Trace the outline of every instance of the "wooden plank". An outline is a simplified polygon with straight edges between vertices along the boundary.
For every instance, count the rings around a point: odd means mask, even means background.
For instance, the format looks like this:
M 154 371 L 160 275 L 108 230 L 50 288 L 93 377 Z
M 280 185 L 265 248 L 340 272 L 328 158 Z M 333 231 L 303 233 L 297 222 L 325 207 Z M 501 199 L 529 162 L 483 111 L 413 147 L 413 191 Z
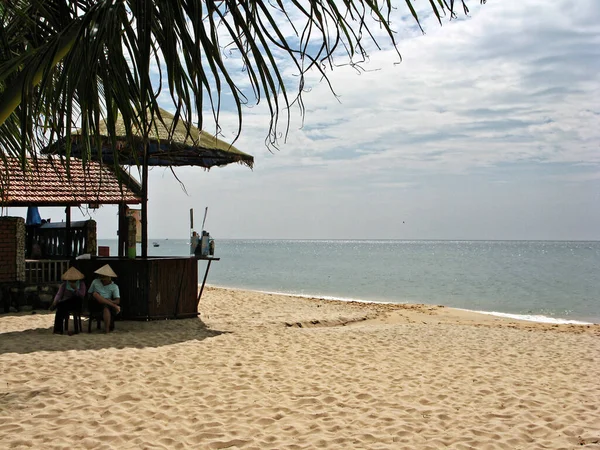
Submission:
M 94 271 L 103 265 L 109 263 L 118 276 L 115 281 L 121 292 L 122 311 L 123 319 L 134 320 L 141 320 L 191 317 L 195 317 L 197 313 L 197 283 L 198 279 L 197 262 L 194 258 L 138 258 L 133 260 L 125 258 L 105 257 L 89 260 L 79 260 L 73 261 L 73 265 L 83 272 L 88 286 L 95 277 Z

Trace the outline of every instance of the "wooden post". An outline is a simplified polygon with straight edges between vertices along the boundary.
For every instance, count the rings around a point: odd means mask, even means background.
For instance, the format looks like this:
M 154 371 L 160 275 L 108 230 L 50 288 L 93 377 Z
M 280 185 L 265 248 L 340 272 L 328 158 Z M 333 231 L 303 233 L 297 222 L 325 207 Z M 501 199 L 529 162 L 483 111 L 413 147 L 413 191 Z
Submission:
M 69 205 L 67 205 L 65 210 L 66 214 L 66 226 L 65 233 L 66 231 L 65 244 L 65 248 L 64 252 L 65 256 L 69 258 L 71 257 L 72 249 L 71 223 L 71 209 Z
M 127 230 L 124 225 L 125 225 L 125 207 L 124 203 L 119 203 L 118 208 L 118 256 L 121 257 L 125 256 L 126 239 L 127 235 Z
M 96 226 L 96 222 L 90 219 L 86 223 L 86 238 L 85 236 L 86 247 L 82 253 L 88 253 L 93 256 L 97 256 L 97 243 Z
M 208 261 L 206 269 L 202 283 L 197 299 L 197 302 L 201 302 L 200 301 L 205 285 L 208 274 L 212 261 L 219 261 L 220 259 L 221 258 L 209 257 L 205 257 L 201 258 L 195 258 L 198 260 L 206 260 Z
M 148 207 L 147 209 L 148 195 L 148 146 L 146 142 L 144 145 L 142 174 L 142 196 L 141 219 L 141 224 L 142 238 L 141 247 L 142 257 L 145 258 L 148 256 L 148 242 L 147 215 Z
M 131 259 L 136 259 L 137 230 L 137 226 L 135 218 L 131 216 L 126 217 L 127 231 L 127 243 L 126 256 Z

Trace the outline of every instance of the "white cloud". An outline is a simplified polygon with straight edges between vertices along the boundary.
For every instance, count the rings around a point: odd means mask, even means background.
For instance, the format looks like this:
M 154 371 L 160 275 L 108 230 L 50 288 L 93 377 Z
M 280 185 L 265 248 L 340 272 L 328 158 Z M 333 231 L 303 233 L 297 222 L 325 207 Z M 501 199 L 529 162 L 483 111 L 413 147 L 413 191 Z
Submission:
M 399 39 L 403 63 L 390 47 L 378 52 L 369 44 L 370 60 L 360 75 L 351 67 L 335 67 L 329 75 L 339 102 L 315 73 L 307 77 L 304 126 L 294 108 L 287 142 L 281 141 L 280 150 L 269 153 L 264 144 L 270 118 L 265 104 L 244 108 L 243 130 L 235 146 L 256 156 L 256 170 L 230 166 L 205 172 L 191 168 L 176 169 L 189 191 L 186 197 L 170 174 L 154 170 L 151 175 L 150 236 L 186 237 L 188 207 L 210 206 L 211 232 L 218 237 L 433 238 L 600 239 L 600 178 L 600 3 L 596 0 L 489 0 L 486 5 L 470 2 L 471 18 L 445 22 L 441 28 L 430 13 L 423 21 L 427 34 L 422 37 L 403 5 L 392 17 Z M 220 114 L 224 139 L 233 140 L 237 127 L 236 114 L 227 108 Z M 287 61 L 281 64 L 291 87 L 297 80 L 294 69 Z M 418 2 L 419 8 L 426 12 L 429 2 Z M 291 27 L 285 26 L 286 35 L 291 35 Z

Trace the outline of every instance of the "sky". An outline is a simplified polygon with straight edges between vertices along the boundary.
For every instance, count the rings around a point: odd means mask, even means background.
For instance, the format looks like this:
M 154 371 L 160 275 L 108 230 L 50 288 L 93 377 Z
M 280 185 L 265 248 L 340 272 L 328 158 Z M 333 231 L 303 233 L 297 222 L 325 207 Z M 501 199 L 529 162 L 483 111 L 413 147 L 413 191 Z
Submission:
M 304 119 L 293 109 L 288 138 L 272 153 L 265 145 L 269 115 L 263 103 L 244 109 L 243 129 L 235 147 L 255 156 L 255 169 L 234 165 L 204 171 L 198 168 L 175 169 L 186 191 L 167 169 L 155 168 L 149 172 L 149 239 L 189 237 L 189 209 L 194 207 L 197 227 L 207 206 L 206 228 L 215 239 L 501 239 L 600 240 L 600 2 L 596 0 L 489 0 L 485 6 L 471 0 L 469 16 L 438 24 L 431 15 L 426 1 L 417 2 L 426 34 L 420 33 L 401 1 L 392 24 L 397 33 L 402 61 L 389 45 L 380 51 L 373 50 L 362 74 L 349 67 L 336 67 L 328 75 L 337 97 L 315 75 L 307 78 L 308 91 L 304 95 L 306 110 Z M 89 214 L 97 221 L 99 238 L 116 238 L 117 208 L 105 206 Z M 222 112 L 224 139 L 234 139 L 236 130 L 233 111 Z M 41 215 L 60 222 L 65 214 L 62 208 L 41 208 Z M 292 66 L 280 61 L 288 80 L 295 80 Z M 10 208 L 10 215 L 25 214 L 18 208 Z M 74 221 L 82 217 L 81 211 L 73 211 Z

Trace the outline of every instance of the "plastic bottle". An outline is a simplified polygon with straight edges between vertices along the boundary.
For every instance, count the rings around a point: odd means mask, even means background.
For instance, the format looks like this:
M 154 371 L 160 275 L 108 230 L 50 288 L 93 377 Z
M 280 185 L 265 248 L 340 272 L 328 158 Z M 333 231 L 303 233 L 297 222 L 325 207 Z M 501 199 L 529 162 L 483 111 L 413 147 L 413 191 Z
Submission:
M 199 238 L 198 234 L 194 231 L 191 238 L 190 247 L 190 254 L 194 255 L 197 253 L 197 249 L 199 242 Z
M 204 256 L 208 256 L 209 252 L 209 233 L 203 230 L 200 244 L 201 250 L 201 255 Z

